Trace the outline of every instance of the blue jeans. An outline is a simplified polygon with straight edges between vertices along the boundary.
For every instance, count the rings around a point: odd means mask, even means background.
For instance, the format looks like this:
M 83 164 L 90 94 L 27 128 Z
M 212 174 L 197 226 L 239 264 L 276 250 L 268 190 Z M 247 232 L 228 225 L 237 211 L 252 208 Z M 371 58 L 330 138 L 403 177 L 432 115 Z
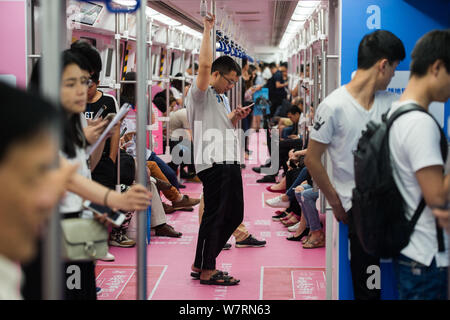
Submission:
M 318 192 L 314 191 L 309 185 L 304 185 L 305 190 L 299 193 L 296 192 L 295 195 L 302 209 L 303 214 L 311 231 L 317 231 L 322 229 L 320 222 L 319 214 L 316 208 L 316 201 L 318 197 Z
M 179 185 L 177 177 L 175 171 L 170 168 L 166 163 L 153 152 L 152 152 L 150 158 L 149 156 L 148 161 L 155 161 L 158 166 L 169 181 L 178 191 L 179 189 Z
M 282 129 L 281 138 L 286 139 L 288 138 L 291 133 L 294 129 L 292 126 L 287 126 L 289 127 L 286 127 Z
M 290 201 L 296 201 L 295 190 L 295 188 L 301 184 L 302 182 L 306 180 L 307 176 L 307 169 L 305 166 L 300 172 L 299 174 L 292 185 L 291 186 L 287 191 L 286 194 L 288 196 Z
M 448 267 L 436 267 L 436 259 L 433 260 L 430 266 L 426 266 L 400 254 L 400 256 L 392 261 L 397 280 L 398 291 L 400 300 L 447 300 L 448 272 Z

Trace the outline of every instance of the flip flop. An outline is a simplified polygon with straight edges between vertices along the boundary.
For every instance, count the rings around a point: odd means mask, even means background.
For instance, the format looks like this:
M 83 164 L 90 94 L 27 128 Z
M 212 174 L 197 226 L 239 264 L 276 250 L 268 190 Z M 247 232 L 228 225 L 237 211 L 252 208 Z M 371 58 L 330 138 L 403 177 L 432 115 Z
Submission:
M 211 276 L 212 277 L 208 280 L 204 280 L 200 279 L 200 284 L 209 285 L 217 285 L 228 286 L 237 285 L 239 282 L 239 280 L 235 279 L 232 277 L 219 272 L 218 272 Z
M 192 272 L 190 273 L 191 277 L 192 277 L 196 280 L 200 280 L 200 272 Z M 225 275 L 228 275 L 228 272 L 219 270 L 216 271 L 219 273 L 221 273 Z

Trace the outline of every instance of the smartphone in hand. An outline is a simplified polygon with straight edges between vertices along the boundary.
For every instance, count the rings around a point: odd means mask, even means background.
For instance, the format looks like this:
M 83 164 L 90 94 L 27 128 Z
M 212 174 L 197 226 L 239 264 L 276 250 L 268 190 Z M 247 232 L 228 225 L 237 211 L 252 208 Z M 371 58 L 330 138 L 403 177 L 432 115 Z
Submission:
M 106 213 L 107 215 L 107 220 L 113 224 L 113 225 L 118 227 L 124 222 L 126 217 L 124 212 L 118 211 L 113 211 L 111 208 L 93 203 L 91 201 L 87 200 L 83 202 L 83 207 L 91 211 L 95 214 L 102 216 Z

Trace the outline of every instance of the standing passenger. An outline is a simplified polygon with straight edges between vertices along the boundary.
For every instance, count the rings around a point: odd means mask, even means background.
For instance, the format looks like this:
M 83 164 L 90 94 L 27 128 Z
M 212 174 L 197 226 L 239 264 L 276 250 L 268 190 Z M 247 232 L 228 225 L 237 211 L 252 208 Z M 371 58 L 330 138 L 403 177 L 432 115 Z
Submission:
M 440 144 L 441 136 L 439 128 L 430 115 L 419 111 L 411 111 L 395 120 L 390 130 L 389 140 L 394 180 L 406 204 L 408 220 L 412 217 L 423 196 L 426 205 L 412 232 L 409 243 L 394 261 L 394 269 L 398 279 L 399 299 L 442 300 L 447 299 L 448 246 L 446 253 L 444 234 L 437 226 L 438 222 L 432 213 L 432 209 L 436 210 L 443 209 L 442 215 L 437 215 L 441 220 L 441 224 L 445 227 L 449 219 L 448 207 L 449 175 L 444 176 L 443 163 Z M 428 33 L 418 41 L 412 53 L 411 73 L 409 82 L 399 101 L 392 106 L 390 115 L 404 105 L 413 104 L 428 110 L 430 103 L 434 101 L 445 102 L 450 98 L 450 28 L 444 31 L 436 30 Z
M 200 272 L 200 284 L 225 285 L 236 285 L 239 281 L 216 270 L 216 259 L 229 238 L 242 221 L 244 208 L 242 180 L 240 166 L 240 147 L 238 137 L 235 131 L 238 121 L 244 118 L 251 112 L 251 108 L 244 109 L 239 106 L 231 112 L 228 100 L 224 94 L 238 82 L 242 70 L 232 58 L 225 56 L 218 58 L 213 63 L 213 53 L 210 35 L 215 23 L 215 17 L 211 16 L 204 19 L 204 29 L 199 58 L 199 73 L 189 91 L 186 101 L 189 122 L 194 139 L 194 148 L 196 171 L 203 184 L 204 201 L 205 203 L 204 214 L 200 225 L 195 260 L 191 270 L 195 272 Z M 214 139 L 213 143 L 203 147 L 203 137 L 214 131 L 222 135 L 222 139 Z
M 359 138 L 366 125 L 370 120 L 380 122 L 382 116 L 389 108 L 394 100 L 399 98 L 395 95 L 384 91 L 394 75 L 395 70 L 400 61 L 405 58 L 405 50 L 401 40 L 389 31 L 378 30 L 365 36 L 359 44 L 358 55 L 358 68 L 354 77 L 349 83 L 333 91 L 319 106 L 316 111 L 315 124 L 310 136 L 305 163 L 312 177 L 326 197 L 330 204 L 337 220 L 349 225 L 349 231 L 351 268 L 354 294 L 355 299 L 380 299 L 380 289 L 369 289 L 366 284 L 368 276 L 367 267 L 371 265 L 379 265 L 379 260 L 365 253 L 361 246 L 353 226 L 351 211 L 351 200 L 352 190 L 355 186 L 354 177 L 354 161 L 352 152 L 356 149 Z M 333 174 L 333 182 L 331 182 L 321 162 L 321 156 L 327 150 L 329 151 Z

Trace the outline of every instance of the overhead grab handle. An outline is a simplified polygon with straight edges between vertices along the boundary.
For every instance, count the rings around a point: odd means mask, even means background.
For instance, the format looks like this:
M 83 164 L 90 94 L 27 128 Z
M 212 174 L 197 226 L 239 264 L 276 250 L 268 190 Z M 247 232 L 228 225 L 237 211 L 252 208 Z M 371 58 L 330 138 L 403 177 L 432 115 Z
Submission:
M 107 10 L 112 13 L 132 13 L 136 11 L 140 8 L 141 2 L 141 0 L 79 0 L 77 1 L 84 2 L 101 2 L 105 3 Z

